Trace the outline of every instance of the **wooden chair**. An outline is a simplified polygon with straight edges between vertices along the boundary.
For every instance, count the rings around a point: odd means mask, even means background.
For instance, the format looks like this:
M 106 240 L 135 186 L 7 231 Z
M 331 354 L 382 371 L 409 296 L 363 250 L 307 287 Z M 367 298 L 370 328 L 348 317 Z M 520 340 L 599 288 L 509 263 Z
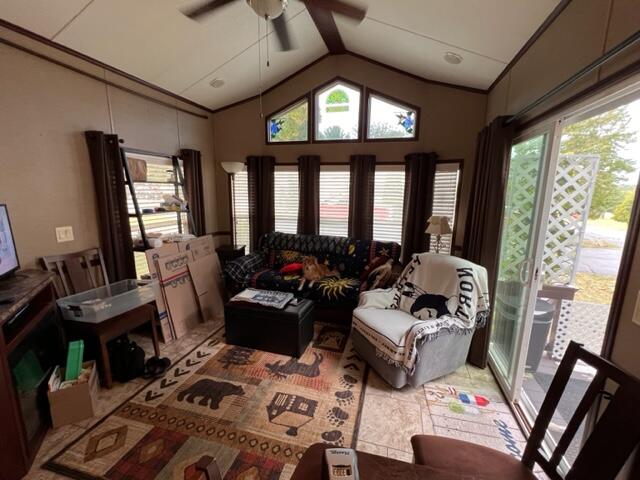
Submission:
M 64 327 L 72 337 L 87 339 L 93 343 L 98 353 L 98 362 L 103 384 L 106 388 L 111 388 L 113 383 L 107 347 L 108 342 L 146 323 L 151 325 L 153 345 L 156 356 L 160 356 L 160 350 L 158 341 L 155 306 L 148 304 L 99 323 L 91 323 L 76 321 L 64 321 Z M 102 253 L 99 247 L 69 254 L 42 257 L 44 268 L 56 274 L 54 285 L 58 297 L 60 298 L 105 285 L 109 283 Z
M 501 452 L 482 446 L 459 440 L 429 435 L 415 435 L 412 440 L 416 463 L 446 470 L 450 472 L 477 478 L 507 479 L 512 480 L 536 478 L 531 471 L 536 462 L 551 480 L 597 479 L 601 480 L 614 479 L 635 448 L 640 444 L 640 415 L 637 410 L 640 403 L 640 380 L 625 372 L 610 362 L 586 350 L 579 344 L 571 342 L 562 360 L 546 395 L 530 435 L 521 461 Z M 553 415 L 578 360 L 593 367 L 597 372 L 570 420 L 556 447 L 548 456 L 543 453 L 542 443 Z M 604 399 L 602 412 L 565 477 L 560 476 L 557 469 L 571 442 L 587 414 L 601 395 Z

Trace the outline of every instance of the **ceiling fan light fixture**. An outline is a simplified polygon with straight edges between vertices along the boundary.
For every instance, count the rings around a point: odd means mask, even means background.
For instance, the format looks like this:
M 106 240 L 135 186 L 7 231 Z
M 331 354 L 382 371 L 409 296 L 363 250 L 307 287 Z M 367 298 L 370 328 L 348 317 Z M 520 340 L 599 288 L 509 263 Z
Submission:
M 215 78 L 209 82 L 210 86 L 214 88 L 219 88 L 225 85 L 225 81 L 223 79 L 219 78 Z
M 256 14 L 262 18 L 275 19 L 281 15 L 287 7 L 288 3 L 288 0 L 246 0 L 247 4 L 254 10 Z
M 449 51 L 447 51 L 444 56 L 444 60 L 449 63 L 455 65 L 459 64 L 462 62 L 463 58 L 462 56 L 456 53 Z

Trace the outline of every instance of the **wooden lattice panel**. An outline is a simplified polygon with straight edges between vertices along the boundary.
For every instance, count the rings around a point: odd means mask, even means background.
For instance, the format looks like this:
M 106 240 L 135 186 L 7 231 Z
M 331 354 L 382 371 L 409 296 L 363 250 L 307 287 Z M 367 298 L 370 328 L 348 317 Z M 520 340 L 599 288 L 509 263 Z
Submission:
M 557 360 L 561 359 L 568 345 L 571 340 L 583 344 L 585 348 L 595 353 L 599 354 L 602 348 L 603 343 L 610 310 L 610 305 L 575 301 L 568 301 L 564 300 L 562 304 L 553 347 L 553 358 Z
M 555 177 L 554 186 L 546 235 L 543 261 L 544 269 L 544 283 L 550 285 L 567 285 L 573 283 L 579 259 L 580 246 L 584 235 L 595 184 L 599 160 L 599 156 L 589 155 L 562 155 L 559 159 Z

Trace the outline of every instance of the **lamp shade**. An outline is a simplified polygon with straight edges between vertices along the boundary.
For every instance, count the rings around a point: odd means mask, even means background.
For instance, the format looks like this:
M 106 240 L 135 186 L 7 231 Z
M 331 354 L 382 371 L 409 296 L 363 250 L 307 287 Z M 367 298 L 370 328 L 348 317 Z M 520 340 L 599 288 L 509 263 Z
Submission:
M 244 163 L 240 162 L 221 162 L 221 165 L 224 171 L 229 174 L 233 174 L 241 172 L 244 168 Z
M 449 223 L 449 218 L 446 216 L 431 216 L 428 220 L 428 226 L 424 233 L 440 235 L 451 234 L 452 230 Z

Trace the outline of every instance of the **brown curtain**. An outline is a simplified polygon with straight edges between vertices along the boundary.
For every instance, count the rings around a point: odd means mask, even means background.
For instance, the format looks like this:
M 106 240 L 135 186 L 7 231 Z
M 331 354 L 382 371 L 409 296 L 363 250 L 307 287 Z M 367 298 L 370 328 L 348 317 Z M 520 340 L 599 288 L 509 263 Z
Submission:
M 260 237 L 267 233 L 273 232 L 275 227 L 274 210 L 274 174 L 275 158 L 272 156 L 248 156 L 247 161 L 249 204 L 250 230 L 250 237 L 251 251 L 258 250 Z
M 320 172 L 320 157 L 316 155 L 307 155 L 298 157 L 299 185 L 299 201 L 298 224 L 297 230 L 298 234 L 318 234 L 319 230 L 319 190 L 320 186 L 319 182 Z
M 437 154 L 432 153 L 413 153 L 405 156 L 405 195 L 403 215 L 402 246 L 402 260 L 404 264 L 408 263 L 414 253 L 419 253 L 428 250 L 428 235 L 424 233 L 427 227 L 427 220 L 431 216 L 433 204 L 433 192 L 437 158 Z
M 88 147 L 94 180 L 97 202 L 100 230 L 100 240 L 109 282 L 136 278 L 136 273 L 133 252 L 130 226 L 126 198 L 123 165 L 118 136 L 114 134 L 106 134 L 101 131 L 86 131 L 85 136 Z
M 487 268 L 488 273 L 489 287 L 492 300 L 495 292 L 499 253 L 500 231 L 507 179 L 510 150 L 514 132 L 513 124 L 505 126 L 504 121 L 506 117 L 498 117 L 479 133 L 477 141 L 473 190 L 468 209 L 462 257 Z M 468 358 L 469 362 L 481 368 L 486 367 L 490 335 L 490 319 L 487 326 L 474 334 Z
M 352 155 L 350 159 L 350 180 L 349 205 L 348 236 L 352 238 L 371 240 L 373 235 L 373 215 L 375 160 L 375 155 Z
M 185 189 L 189 208 L 193 220 L 196 237 L 206 234 L 204 204 L 203 182 L 201 162 L 201 154 L 198 150 L 185 149 L 181 149 L 181 157 L 183 161 L 185 179 Z

